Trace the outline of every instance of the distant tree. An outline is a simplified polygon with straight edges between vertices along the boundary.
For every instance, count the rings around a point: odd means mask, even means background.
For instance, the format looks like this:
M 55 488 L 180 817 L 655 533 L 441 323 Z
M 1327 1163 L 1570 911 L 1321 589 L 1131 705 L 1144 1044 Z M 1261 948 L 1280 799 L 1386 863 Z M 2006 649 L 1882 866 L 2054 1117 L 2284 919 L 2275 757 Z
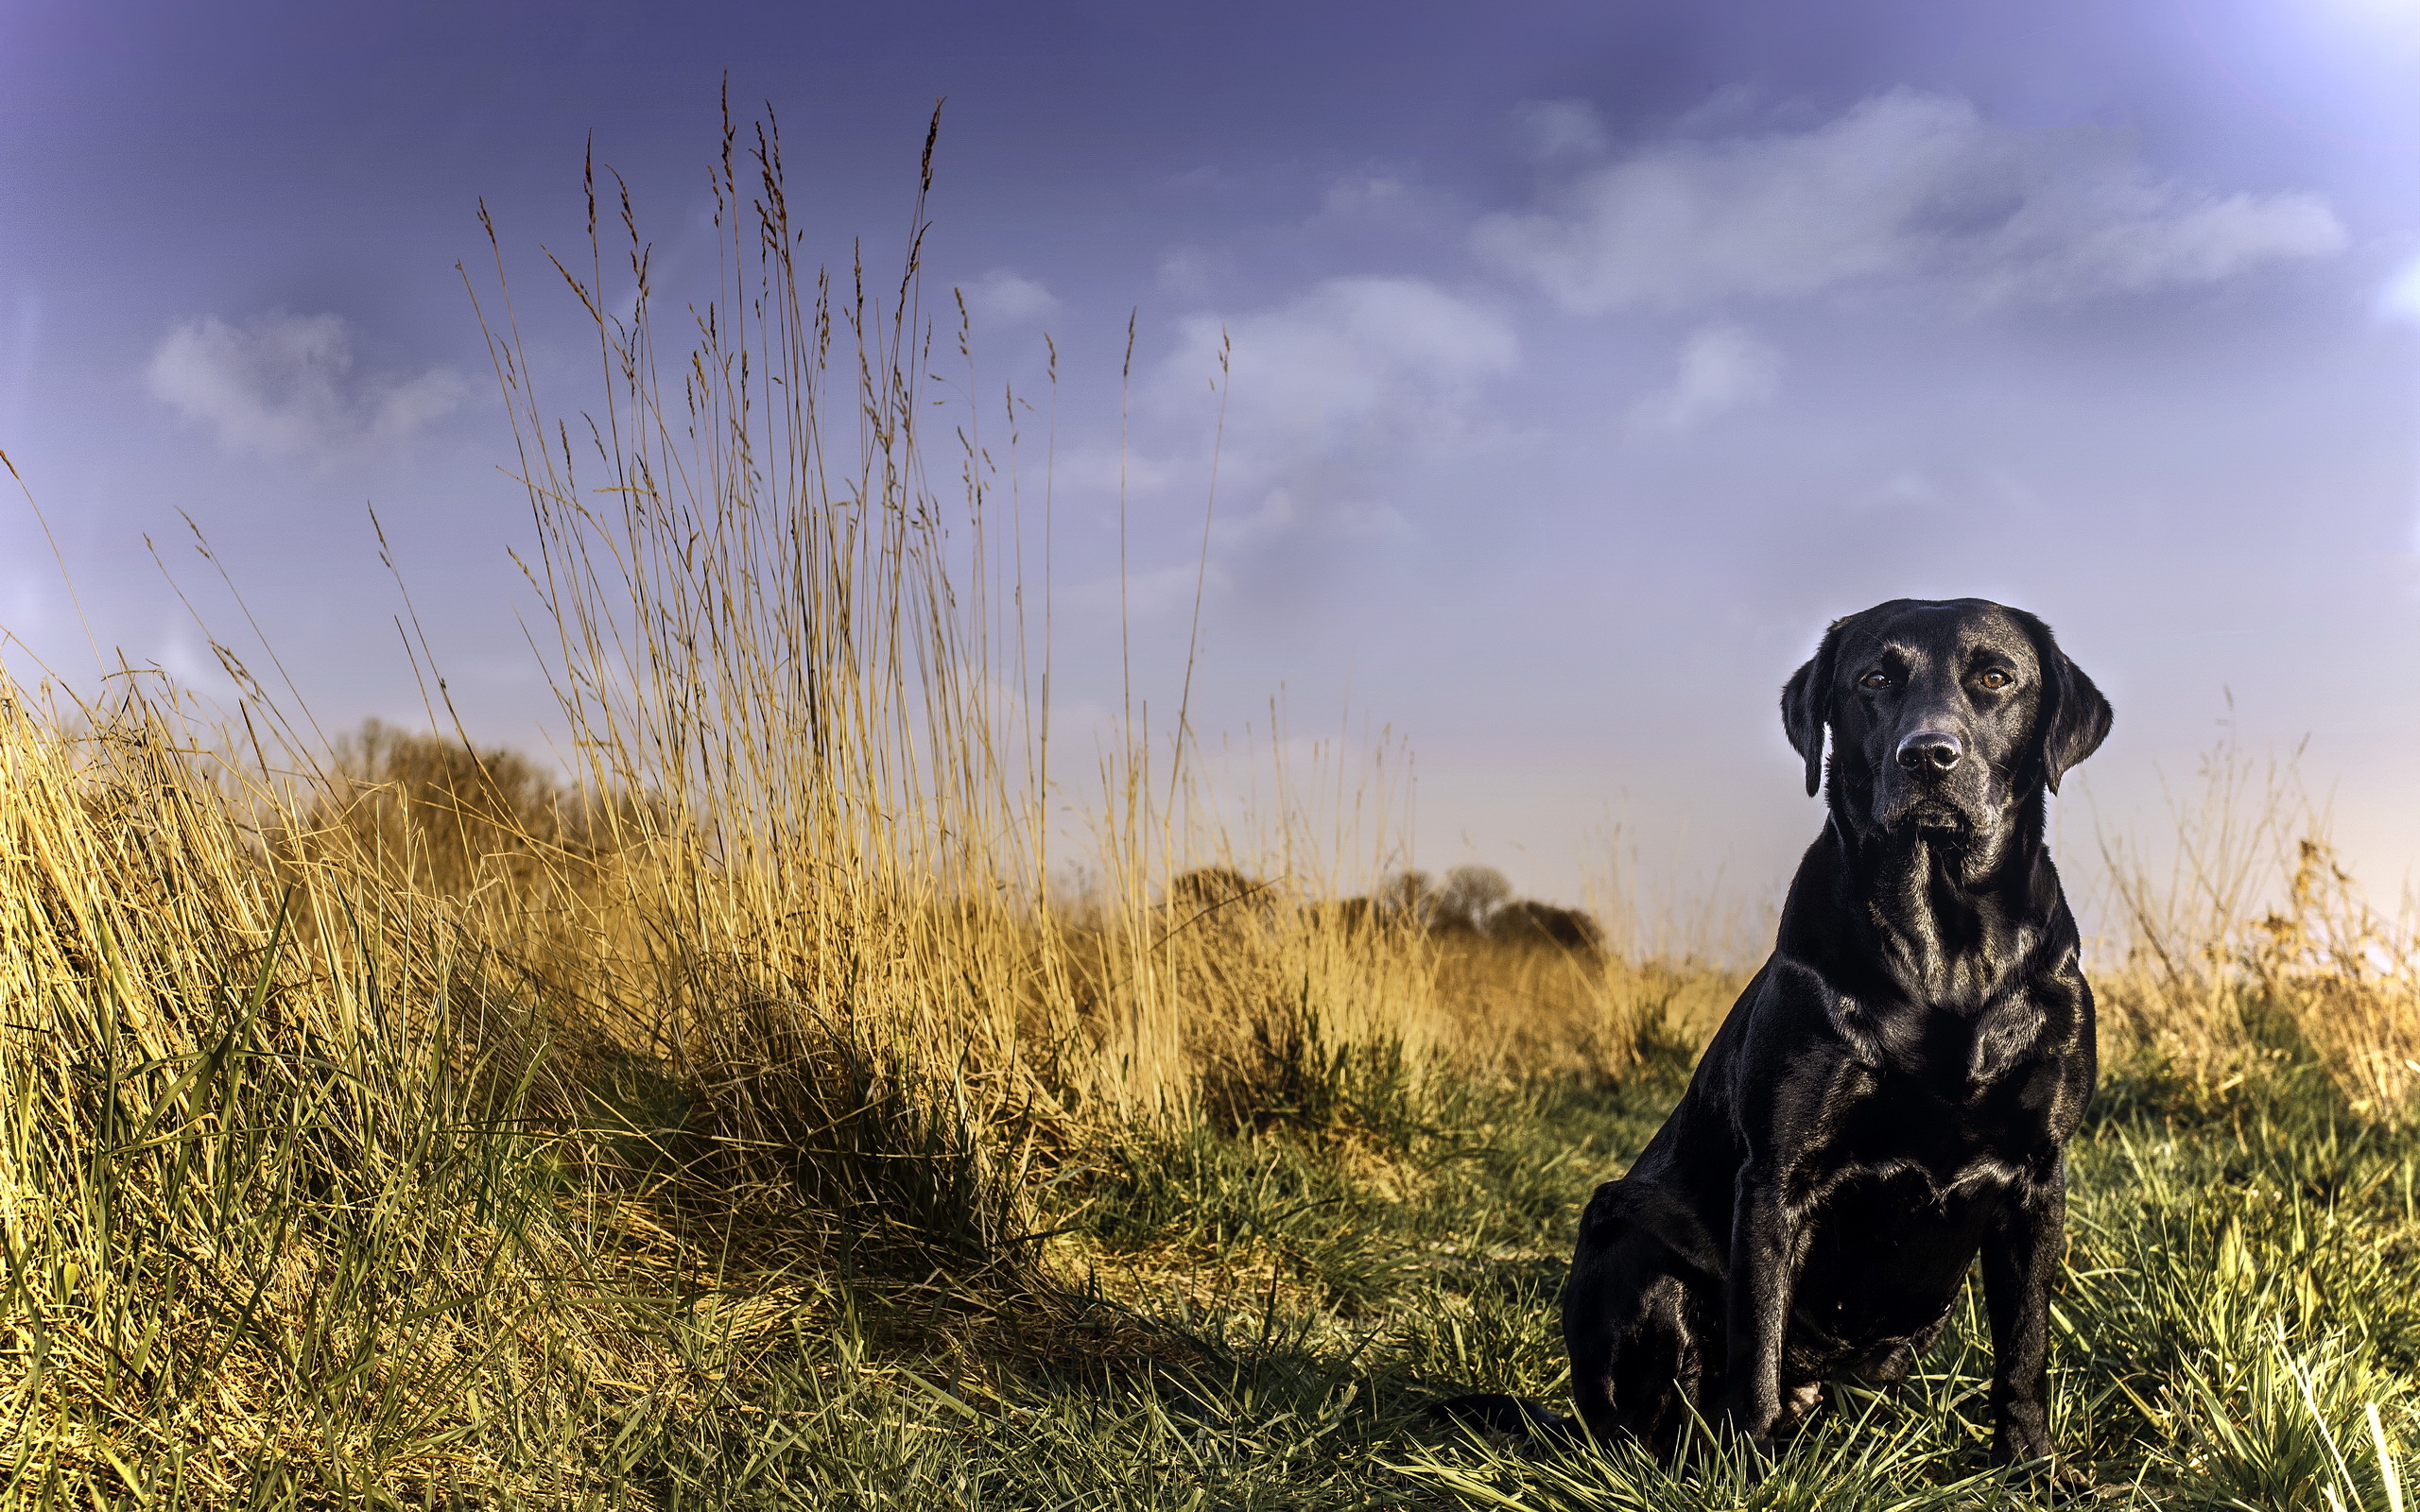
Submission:
M 1426 872 L 1408 869 L 1388 879 L 1377 889 L 1373 900 L 1376 911 L 1397 917 L 1425 928 L 1432 921 L 1437 902 L 1437 894 Z
M 1206 867 L 1181 873 L 1169 882 L 1167 898 L 1171 907 L 1185 916 L 1235 906 L 1266 892 L 1266 885 L 1230 867 Z
M 1602 949 L 1602 930 L 1594 919 L 1582 911 L 1530 900 L 1519 900 L 1501 906 L 1490 918 L 1489 933 L 1496 938 L 1512 943 L 1545 944 L 1592 954 Z
M 1513 893 L 1510 883 L 1499 870 L 1485 866 L 1464 865 L 1448 871 L 1443 887 L 1438 892 L 1429 924 L 1432 929 L 1448 932 L 1486 932 L 1491 917 L 1507 903 Z
M 540 868 L 594 851 L 584 813 L 551 777 L 524 756 L 505 748 L 475 749 L 456 739 L 389 727 L 375 718 L 333 744 L 338 785 L 314 806 L 313 816 L 285 842 L 304 851 L 348 842 L 386 866 L 411 872 L 422 885 L 446 893 L 468 894 L 487 879 L 509 875 L 526 881 Z
M 1383 919 L 1443 936 L 1475 936 L 1514 945 L 1547 945 L 1592 955 L 1602 951 L 1602 932 L 1594 919 L 1582 911 L 1515 897 L 1511 884 L 1501 872 L 1487 866 L 1466 865 L 1450 869 L 1440 886 L 1425 872 L 1409 868 L 1388 877 L 1368 898 L 1351 898 L 1309 905 L 1315 917 L 1350 934 L 1373 919 Z
M 1357 896 L 1314 905 L 1315 917 L 1328 923 L 1340 932 L 1348 936 L 1357 934 L 1369 926 L 1374 913 L 1373 899 Z

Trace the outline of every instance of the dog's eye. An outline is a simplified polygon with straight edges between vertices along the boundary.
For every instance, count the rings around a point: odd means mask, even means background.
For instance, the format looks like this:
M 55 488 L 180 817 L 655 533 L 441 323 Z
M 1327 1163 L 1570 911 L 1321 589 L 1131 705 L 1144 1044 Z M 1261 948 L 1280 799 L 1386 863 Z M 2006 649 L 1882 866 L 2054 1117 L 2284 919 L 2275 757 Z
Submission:
M 1992 669 L 1983 673 L 1979 679 L 1980 686 L 1991 691 L 1996 691 L 2006 688 L 2013 680 L 2010 675 L 2000 669 Z
M 1859 679 L 1859 686 L 1872 690 L 1879 690 L 1889 686 L 1891 680 L 1887 673 L 1878 670 L 1870 672 Z

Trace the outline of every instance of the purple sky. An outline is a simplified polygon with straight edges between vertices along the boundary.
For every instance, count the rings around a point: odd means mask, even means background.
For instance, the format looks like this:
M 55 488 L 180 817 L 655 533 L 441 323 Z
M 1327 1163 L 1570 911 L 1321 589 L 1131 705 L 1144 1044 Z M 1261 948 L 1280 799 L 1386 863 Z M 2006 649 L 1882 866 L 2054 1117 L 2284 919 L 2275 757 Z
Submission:
M 480 735 L 536 747 L 545 701 L 513 617 L 527 509 L 456 260 L 484 256 L 475 204 L 493 209 L 540 342 L 574 337 L 536 249 L 578 242 L 584 143 L 629 177 L 667 287 L 711 265 L 704 212 L 719 82 L 781 112 L 797 204 L 827 256 L 894 255 L 932 99 L 947 95 L 929 266 L 970 296 L 985 382 L 1037 386 L 1046 329 L 1062 351 L 1058 590 L 1066 707 L 1114 704 L 1116 377 L 1128 311 L 1139 308 L 1131 509 L 1138 678 L 1167 708 L 1181 676 L 1201 533 L 1219 332 L 1236 344 L 1194 723 L 1240 733 L 1282 689 L 1297 734 L 1392 728 L 1417 757 L 1417 860 L 1495 862 L 1523 888 L 1573 898 L 1616 825 L 1656 890 L 1763 896 L 1817 826 L 1778 727 L 1773 695 L 1827 619 L 1889 596 L 1984 594 L 2041 611 L 2116 701 L 2118 731 L 2064 799 L 2063 837 L 2144 823 L 2232 719 L 2245 748 L 2290 750 L 2377 891 L 2399 890 L 2420 836 L 2420 9 L 2408 0 L 1471 6 L 70 6 L 23 0 L 0 15 L 0 438 L 52 522 L 99 639 L 209 684 L 208 661 L 144 541 L 203 587 L 178 509 L 205 528 L 324 724 L 420 715 L 363 503 L 375 501 L 460 704 Z M 0 509 L 0 624 L 62 668 L 92 664 L 39 530 L 16 504 Z

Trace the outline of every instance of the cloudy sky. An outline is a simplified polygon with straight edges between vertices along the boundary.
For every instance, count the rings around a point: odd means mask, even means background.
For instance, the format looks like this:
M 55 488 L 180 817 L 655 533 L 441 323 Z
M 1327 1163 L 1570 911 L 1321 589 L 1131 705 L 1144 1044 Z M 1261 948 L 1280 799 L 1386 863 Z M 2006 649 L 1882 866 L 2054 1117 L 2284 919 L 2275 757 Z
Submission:
M 895 258 L 932 102 L 945 95 L 928 276 L 966 291 L 984 383 L 1043 387 L 1046 331 L 1060 351 L 1057 597 L 1064 704 L 1115 703 L 1118 382 L 1130 313 L 1137 330 L 1126 465 L 1136 681 L 1170 703 L 1203 583 L 1197 727 L 1265 733 L 1272 696 L 1294 735 L 1403 741 L 1416 764 L 1416 859 L 1495 862 L 1526 889 L 1575 898 L 1614 835 L 1664 892 L 1769 890 L 1817 824 L 1774 716 L 1774 693 L 1829 619 L 1889 596 L 1981 594 L 2039 610 L 2118 704 L 2117 732 L 2064 799 L 2063 838 L 2146 824 L 2227 730 L 2250 752 L 2291 752 L 2376 889 L 2400 890 L 2420 843 L 2420 9 L 2408 0 L 2064 0 L 1437 5 L 182 6 L 18 1 L 0 15 L 0 441 L 47 515 L 98 641 L 209 686 L 211 662 L 152 553 L 225 625 L 182 515 L 200 526 L 324 724 L 419 715 L 365 504 L 375 504 L 458 700 L 480 735 L 535 746 L 546 704 L 514 616 L 527 508 L 458 261 L 485 257 L 477 203 L 492 209 L 539 345 L 577 336 L 538 249 L 578 243 L 585 146 L 626 176 L 666 288 L 713 266 L 706 185 L 726 71 L 735 103 L 780 112 L 796 205 L 818 256 Z M 0 506 L 0 625 L 65 671 L 93 663 L 48 546 L 22 501 Z M 1233 369 L 1202 559 L 1222 347 Z

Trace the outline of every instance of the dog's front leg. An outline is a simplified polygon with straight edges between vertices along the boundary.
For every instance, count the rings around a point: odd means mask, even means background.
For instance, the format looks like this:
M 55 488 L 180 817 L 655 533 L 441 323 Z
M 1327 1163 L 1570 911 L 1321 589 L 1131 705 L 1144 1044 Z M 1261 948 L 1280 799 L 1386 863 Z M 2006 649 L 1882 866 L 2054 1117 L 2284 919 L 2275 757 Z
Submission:
M 2064 1158 L 2055 1158 L 2048 1173 L 2019 1183 L 2008 1194 L 2004 1206 L 1985 1236 L 1981 1256 L 1986 1302 L 1993 1334 L 1995 1367 L 1991 1399 L 1996 1418 L 1993 1461 L 2003 1464 L 2048 1460 L 2053 1452 L 2047 1421 L 2047 1366 L 2048 1337 L 2048 1291 L 2062 1254 L 2064 1228 Z
M 1780 1412 L 1779 1370 L 1797 1253 L 1796 1218 L 1785 1199 L 1778 1173 L 1767 1162 L 1753 1158 L 1742 1165 L 1737 1181 L 1728 1284 L 1725 1409 L 1731 1425 L 1756 1446 L 1766 1446 Z

